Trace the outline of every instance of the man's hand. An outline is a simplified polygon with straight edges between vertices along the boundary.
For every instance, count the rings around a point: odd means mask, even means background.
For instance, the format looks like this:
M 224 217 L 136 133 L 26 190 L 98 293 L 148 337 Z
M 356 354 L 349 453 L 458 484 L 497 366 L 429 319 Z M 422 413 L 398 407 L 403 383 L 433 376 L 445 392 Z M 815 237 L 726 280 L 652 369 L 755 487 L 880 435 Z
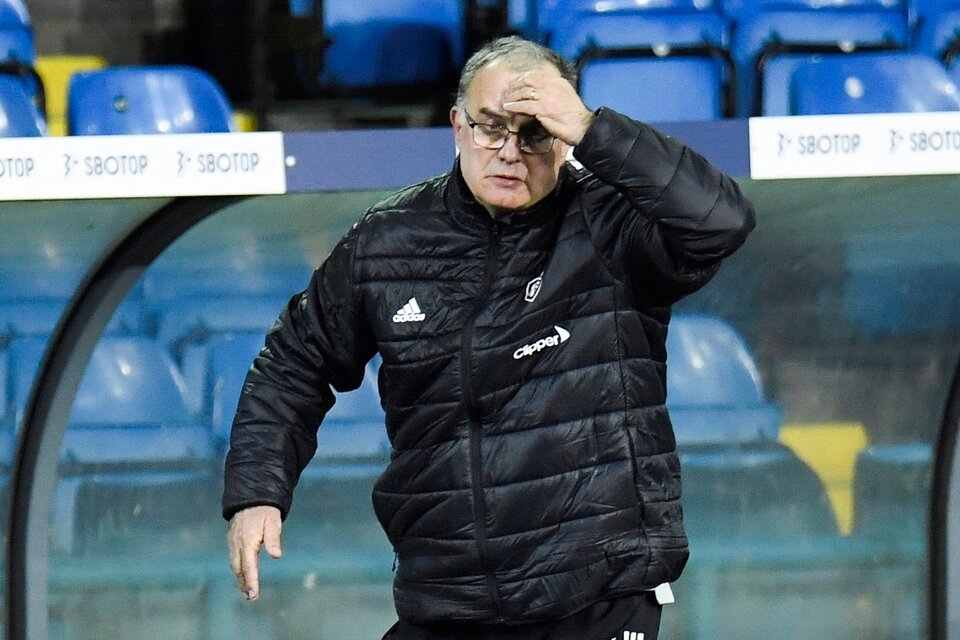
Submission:
M 279 509 L 271 506 L 257 506 L 238 511 L 230 520 L 227 533 L 229 555 L 231 568 L 237 580 L 238 586 L 246 599 L 255 601 L 259 596 L 259 553 L 261 544 L 272 558 L 281 558 L 281 515 Z
M 587 108 L 573 86 L 552 66 L 546 65 L 535 70 L 519 73 L 504 94 L 502 107 L 508 112 L 528 115 L 536 118 L 547 131 L 569 145 L 576 146 L 583 137 L 587 129 L 594 120 L 594 114 Z

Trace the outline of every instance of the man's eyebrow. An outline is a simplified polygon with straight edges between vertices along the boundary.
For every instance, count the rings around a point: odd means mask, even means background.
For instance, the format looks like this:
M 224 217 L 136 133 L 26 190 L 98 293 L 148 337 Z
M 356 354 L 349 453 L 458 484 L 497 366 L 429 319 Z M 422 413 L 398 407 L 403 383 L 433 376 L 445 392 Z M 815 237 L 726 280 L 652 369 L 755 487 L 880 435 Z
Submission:
M 500 113 L 492 110 L 482 106 L 479 110 L 479 115 L 484 115 L 490 118 L 496 119 L 502 121 L 509 121 L 510 117 L 508 114 Z

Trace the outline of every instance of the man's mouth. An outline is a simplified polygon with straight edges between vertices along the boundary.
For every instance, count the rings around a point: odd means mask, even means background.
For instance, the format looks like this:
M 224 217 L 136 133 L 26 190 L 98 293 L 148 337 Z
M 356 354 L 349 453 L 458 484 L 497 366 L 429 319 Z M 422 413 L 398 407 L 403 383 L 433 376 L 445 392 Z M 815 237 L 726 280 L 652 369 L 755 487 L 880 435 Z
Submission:
M 508 175 L 495 174 L 489 177 L 496 184 L 500 186 L 511 187 L 515 187 L 522 183 L 522 181 L 519 177 Z

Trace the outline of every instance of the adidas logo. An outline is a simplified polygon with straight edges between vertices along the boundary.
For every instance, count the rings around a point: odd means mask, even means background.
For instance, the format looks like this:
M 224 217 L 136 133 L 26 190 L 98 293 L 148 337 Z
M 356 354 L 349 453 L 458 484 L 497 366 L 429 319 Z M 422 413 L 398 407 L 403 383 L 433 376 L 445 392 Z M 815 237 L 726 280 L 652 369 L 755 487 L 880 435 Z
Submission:
M 640 632 L 633 632 L 624 630 L 623 633 L 622 640 L 644 640 L 644 633 Z M 614 636 L 609 640 L 621 640 Z
M 425 320 L 425 315 L 421 310 L 414 296 L 404 306 L 395 313 L 392 319 L 393 323 L 418 322 Z
M 538 340 L 534 342 L 519 348 L 513 354 L 513 358 L 518 360 L 524 357 L 532 355 L 544 349 L 558 346 L 566 341 L 570 338 L 570 333 L 563 328 L 555 325 L 554 328 L 556 334 Z

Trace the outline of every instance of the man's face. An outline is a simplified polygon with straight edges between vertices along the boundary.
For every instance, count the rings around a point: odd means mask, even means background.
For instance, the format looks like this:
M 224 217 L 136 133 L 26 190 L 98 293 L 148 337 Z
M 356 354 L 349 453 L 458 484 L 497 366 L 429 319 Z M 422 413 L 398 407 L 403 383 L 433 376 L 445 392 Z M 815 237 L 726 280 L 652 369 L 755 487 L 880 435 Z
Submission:
M 456 106 L 451 109 L 450 116 L 460 154 L 460 167 L 466 183 L 476 199 L 495 217 L 513 211 L 530 207 L 551 193 L 556 185 L 560 169 L 565 161 L 568 146 L 557 139 L 549 152 L 539 155 L 522 152 L 516 135 L 511 134 L 502 148 L 493 150 L 479 146 L 474 140 L 472 131 L 462 110 Z M 502 125 L 516 132 L 534 119 L 528 116 L 508 113 L 503 106 L 505 92 L 519 73 L 494 63 L 478 71 L 466 93 L 464 108 L 472 120 L 480 123 Z M 543 67 L 560 75 L 550 64 Z

